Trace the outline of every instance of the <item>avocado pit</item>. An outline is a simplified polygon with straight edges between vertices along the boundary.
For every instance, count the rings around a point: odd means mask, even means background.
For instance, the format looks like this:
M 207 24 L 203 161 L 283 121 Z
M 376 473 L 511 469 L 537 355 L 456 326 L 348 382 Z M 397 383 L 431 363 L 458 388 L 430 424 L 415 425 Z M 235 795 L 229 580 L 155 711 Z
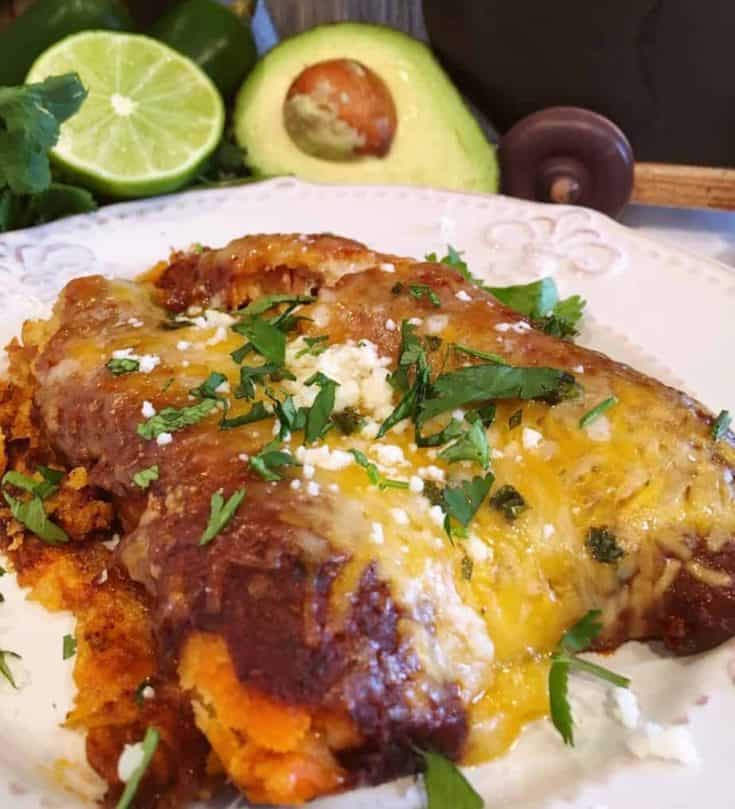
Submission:
M 356 60 L 342 58 L 322 61 L 305 68 L 290 85 L 283 107 L 284 125 L 292 141 L 304 152 L 315 157 L 336 161 L 349 161 L 363 156 L 384 157 L 390 150 L 397 129 L 397 118 L 395 104 L 387 85 L 375 72 Z

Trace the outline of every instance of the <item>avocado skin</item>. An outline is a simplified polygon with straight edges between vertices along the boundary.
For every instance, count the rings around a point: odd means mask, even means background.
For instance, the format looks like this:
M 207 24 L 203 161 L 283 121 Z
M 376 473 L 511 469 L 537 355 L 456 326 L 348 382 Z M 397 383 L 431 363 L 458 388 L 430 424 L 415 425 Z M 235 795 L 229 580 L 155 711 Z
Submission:
M 360 184 L 398 184 L 428 186 L 468 191 L 497 192 L 499 185 L 498 166 L 495 151 L 444 71 L 426 46 L 405 34 L 383 26 L 359 23 L 335 23 L 316 27 L 288 39 L 266 54 L 246 80 L 238 93 L 234 115 L 234 131 L 237 142 L 246 150 L 249 167 L 255 172 L 267 175 L 291 174 L 313 181 Z M 384 157 L 363 157 L 346 163 L 325 160 L 303 153 L 291 140 L 284 126 L 282 105 L 291 83 L 305 67 L 327 59 L 347 57 L 364 63 L 384 80 L 393 94 L 398 114 L 398 131 L 390 152 Z M 397 67 L 409 74 L 409 80 L 397 78 Z
M 615 121 L 632 141 L 637 160 L 735 167 L 735 107 L 733 103 L 735 4 L 730 0 L 618 0 L 605 2 L 585 0 L 511 0 L 424 0 L 425 19 L 433 47 L 457 82 L 503 132 L 527 114 L 549 106 L 568 105 L 588 107 Z

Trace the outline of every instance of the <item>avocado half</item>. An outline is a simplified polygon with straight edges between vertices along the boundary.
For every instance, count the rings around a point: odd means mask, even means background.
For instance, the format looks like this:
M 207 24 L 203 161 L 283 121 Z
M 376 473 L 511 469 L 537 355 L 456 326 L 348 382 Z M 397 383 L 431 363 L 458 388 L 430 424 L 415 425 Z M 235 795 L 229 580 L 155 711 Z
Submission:
M 234 116 L 234 130 L 237 141 L 246 150 L 248 163 L 253 171 L 267 175 L 291 174 L 313 181 L 361 184 L 407 184 L 469 191 L 496 192 L 498 188 L 498 167 L 495 151 L 452 83 L 424 44 L 394 29 L 362 23 L 337 23 L 320 26 L 286 40 L 267 54 L 248 77 L 238 94 Z M 384 157 L 360 156 L 348 162 L 328 160 L 308 154 L 294 143 L 284 125 L 283 106 L 291 84 L 305 68 L 323 61 L 342 58 L 356 60 L 378 75 L 391 91 L 397 114 L 397 130 L 389 151 Z

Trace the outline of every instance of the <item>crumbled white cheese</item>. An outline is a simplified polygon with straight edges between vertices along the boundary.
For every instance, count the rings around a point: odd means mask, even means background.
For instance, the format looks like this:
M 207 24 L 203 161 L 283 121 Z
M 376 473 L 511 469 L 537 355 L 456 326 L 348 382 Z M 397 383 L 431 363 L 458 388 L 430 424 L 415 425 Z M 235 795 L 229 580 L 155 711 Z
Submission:
M 141 413 L 144 418 L 149 418 L 154 417 L 157 411 L 150 401 L 145 400 L 142 405 L 141 409 Z
M 578 365 L 573 368 L 573 372 L 580 374 L 584 374 L 585 370 L 583 365 Z
M 528 427 L 524 427 L 522 431 L 522 442 L 525 449 L 534 449 L 540 444 L 543 439 L 543 434 L 538 431 Z
M 461 409 L 455 409 L 452 413 L 452 418 L 456 419 L 460 421 L 464 419 L 465 415 L 465 411 Z
M 412 475 L 409 480 L 409 490 L 413 493 L 419 494 L 423 491 L 424 487 L 424 482 L 422 478 L 416 475 Z
M 142 764 L 144 760 L 144 754 L 142 742 L 138 742 L 134 744 L 126 744 L 118 760 L 117 771 L 118 777 L 123 783 L 127 783 L 135 772 Z
M 409 525 L 409 517 L 407 513 L 404 509 L 400 508 L 391 508 L 390 511 L 391 516 L 397 525 Z
M 531 326 L 524 321 L 519 321 L 514 323 L 500 323 L 495 325 L 494 329 L 499 332 L 504 333 L 512 330 L 516 333 L 521 334 L 525 333 L 531 330 Z
M 646 721 L 635 731 L 626 738 L 626 744 L 631 753 L 638 758 L 656 757 L 661 759 L 674 761 L 687 765 L 695 765 L 699 763 L 699 756 L 688 728 L 681 725 L 661 725 L 654 722 Z
M 385 326 L 386 330 L 391 332 L 395 331 L 397 327 L 395 322 L 394 320 L 389 318 L 385 322 Z
M 418 317 L 413 317 L 408 320 L 409 324 L 417 327 L 422 325 L 423 321 L 423 319 Z
M 104 568 L 98 576 L 96 580 L 96 584 L 101 585 L 105 584 L 107 581 L 109 576 L 107 568 Z
M 445 478 L 445 471 L 434 465 L 430 465 L 428 466 L 418 468 L 417 472 L 420 477 L 423 478 L 438 482 L 444 482 Z
M 338 471 L 343 469 L 352 464 L 354 459 L 351 453 L 337 449 L 331 450 L 328 445 L 323 444 L 313 448 L 308 448 L 300 445 L 296 450 L 296 457 L 298 461 L 310 467 L 312 478 L 314 467 L 331 471 Z
M 156 439 L 156 443 L 160 446 L 164 446 L 170 444 L 173 439 L 172 433 L 164 432 L 159 434 Z
M 493 448 L 491 451 L 491 458 L 494 459 L 499 459 L 504 457 L 504 453 L 500 450 Z
M 429 510 L 429 516 L 433 523 L 438 526 L 442 526 L 444 522 L 444 513 L 441 507 L 437 505 L 432 505 Z
M 230 392 L 230 384 L 228 380 L 224 380 L 215 388 L 215 392 L 219 394 L 228 393 Z
M 206 322 L 206 326 L 211 328 L 218 327 L 226 328 L 236 323 L 238 319 L 226 313 L 213 309 L 208 309 L 202 314 Z
M 191 343 L 189 341 L 183 340 L 179 340 L 176 345 L 177 349 L 181 351 L 185 351 L 189 349 L 191 347 Z
M 128 359 L 134 357 L 134 348 L 125 348 L 112 351 L 112 359 Z
M 144 323 L 143 321 L 136 317 L 132 317 L 128 319 L 127 323 L 134 328 L 139 328 L 143 327 Z
M 613 717 L 621 724 L 628 729 L 633 730 L 637 728 L 639 724 L 641 714 L 636 695 L 631 689 L 617 687 L 610 690 L 609 695 L 609 706 Z
M 290 484 L 290 488 L 294 490 L 298 490 L 300 489 L 302 484 L 300 479 L 296 478 L 295 478 L 291 480 Z
M 336 392 L 335 407 L 336 412 L 351 407 L 381 423 L 392 412 L 394 392 L 387 380 L 387 368 L 393 363 L 389 357 L 381 357 L 375 344 L 366 339 L 357 344 L 352 341 L 331 346 L 317 356 L 306 354 L 297 356 L 306 345 L 301 336 L 287 345 L 287 366 L 297 377 L 296 381 L 284 380 L 283 385 L 286 392 L 293 395 L 296 406 L 311 406 L 319 390 L 317 386 L 308 386 L 304 384 L 307 379 L 319 371 L 340 384 Z
M 249 456 L 247 453 L 243 452 L 238 454 L 238 459 L 246 464 L 249 460 Z
M 459 300 L 464 302 L 468 302 L 472 300 L 472 297 L 464 290 L 460 290 L 455 293 L 455 297 Z
M 105 546 L 110 551 L 114 550 L 120 542 L 120 538 L 119 534 L 114 534 L 110 540 L 104 541 L 101 544 Z
M 302 470 L 302 474 L 305 479 L 309 480 L 313 478 L 315 473 L 315 469 L 314 465 L 308 463 L 303 465 Z
M 488 560 L 492 555 L 491 550 L 488 545 L 475 535 L 471 535 L 465 543 L 465 547 L 468 554 L 475 563 L 482 563 Z
M 205 344 L 208 346 L 213 346 L 225 341 L 227 335 L 226 330 L 223 326 L 218 326 L 216 329 L 215 334 L 207 340 Z
M 389 273 L 395 273 L 395 265 L 389 262 L 384 262 L 379 265 L 379 269 L 384 272 Z
M 141 694 L 142 698 L 146 700 L 152 700 L 155 696 L 155 692 L 154 688 L 149 685 L 147 685 L 142 689 Z
M 383 525 L 378 522 L 373 522 L 371 526 L 370 540 L 376 544 L 383 544 L 384 540 L 384 532 Z
M 139 368 L 140 372 L 148 374 L 154 370 L 161 362 L 161 357 L 154 355 L 142 355 L 139 359 Z
M 449 320 L 447 315 L 433 315 L 426 318 L 425 325 L 427 333 L 432 334 L 439 334 L 447 327 Z
M 309 496 L 315 497 L 319 495 L 321 488 L 319 484 L 312 480 L 310 480 L 306 486 L 306 491 Z
M 494 329 L 499 332 L 504 333 L 511 329 L 512 324 L 508 323 L 499 323 L 494 326 Z
M 340 490 L 339 484 L 335 483 L 329 483 L 327 487 L 330 492 L 334 493 L 338 493 Z
M 555 533 L 555 529 L 554 525 L 548 523 L 543 526 L 543 535 L 545 539 L 550 539 Z
M 400 446 L 392 444 L 377 444 L 372 448 L 377 458 L 379 463 L 385 466 L 399 466 L 407 463 L 403 451 Z

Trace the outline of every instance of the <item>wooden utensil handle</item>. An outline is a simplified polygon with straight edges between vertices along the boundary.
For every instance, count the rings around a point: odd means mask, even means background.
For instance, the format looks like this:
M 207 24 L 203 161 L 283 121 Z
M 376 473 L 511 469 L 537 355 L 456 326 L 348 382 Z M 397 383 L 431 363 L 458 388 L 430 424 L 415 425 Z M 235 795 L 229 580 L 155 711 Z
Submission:
M 637 163 L 635 169 L 635 181 L 633 195 L 633 201 L 646 204 L 663 205 L 678 207 L 696 207 L 735 210 L 735 169 L 649 163 Z

